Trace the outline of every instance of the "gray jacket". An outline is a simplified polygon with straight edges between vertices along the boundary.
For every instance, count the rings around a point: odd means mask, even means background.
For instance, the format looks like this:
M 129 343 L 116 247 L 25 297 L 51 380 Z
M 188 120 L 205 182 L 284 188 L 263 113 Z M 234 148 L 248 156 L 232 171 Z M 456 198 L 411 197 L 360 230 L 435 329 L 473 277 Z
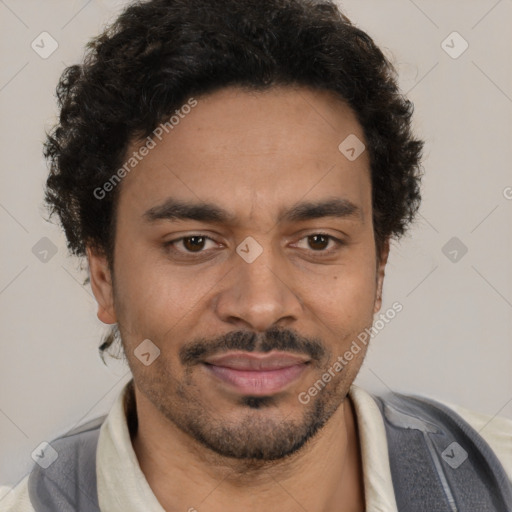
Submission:
M 391 393 L 385 396 L 373 397 L 381 410 L 386 430 L 391 472 L 397 505 L 400 512 L 512 512 L 512 485 L 495 454 L 481 436 L 457 414 L 440 403 L 420 397 Z M 35 512 L 99 512 L 95 463 L 96 451 L 100 428 L 106 416 L 102 416 L 55 440 L 50 444 L 58 453 L 58 459 L 46 469 L 35 465 L 28 479 L 29 495 Z

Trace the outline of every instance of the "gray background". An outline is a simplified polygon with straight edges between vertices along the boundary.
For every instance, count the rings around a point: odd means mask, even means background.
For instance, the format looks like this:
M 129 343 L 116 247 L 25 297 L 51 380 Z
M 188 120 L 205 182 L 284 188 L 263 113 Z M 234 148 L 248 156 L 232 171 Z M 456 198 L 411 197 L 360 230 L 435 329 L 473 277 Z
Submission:
M 340 2 L 348 16 L 372 36 L 399 70 L 401 87 L 416 104 L 415 129 L 426 140 L 423 203 L 418 221 L 408 236 L 393 247 L 387 271 L 382 312 L 399 300 L 404 310 L 372 340 L 370 352 L 356 383 L 372 392 L 387 389 L 420 393 L 494 416 L 512 417 L 512 176 L 511 169 L 512 72 L 509 30 L 512 20 L 512 0 L 419 1 L 405 0 L 352 0 Z M 87 419 L 106 413 L 129 376 L 128 368 L 111 360 L 106 368 L 96 352 L 105 326 L 96 318 L 96 306 L 90 287 L 81 284 L 85 275 L 76 259 L 68 257 L 60 228 L 43 220 L 42 188 L 48 172 L 41 153 L 45 130 L 56 121 L 54 90 L 63 67 L 80 61 L 85 43 L 113 19 L 126 2 L 102 0 L 68 1 L 0 0 L 1 63 L 0 69 L 1 145 L 0 223 L 2 239 L 0 281 L 0 483 L 14 486 L 32 467 L 31 453 L 43 441 L 49 441 Z M 43 31 L 50 33 L 59 47 L 45 60 L 30 47 Z M 455 31 L 470 45 L 459 57 L 464 40 L 450 34 Z M 459 240 L 442 250 L 454 236 Z

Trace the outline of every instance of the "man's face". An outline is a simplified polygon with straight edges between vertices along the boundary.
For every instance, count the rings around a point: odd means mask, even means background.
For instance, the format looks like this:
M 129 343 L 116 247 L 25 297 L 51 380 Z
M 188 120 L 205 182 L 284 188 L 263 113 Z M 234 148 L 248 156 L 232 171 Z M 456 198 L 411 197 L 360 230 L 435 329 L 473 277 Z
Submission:
M 197 99 L 197 105 L 169 132 L 123 180 L 118 203 L 113 277 L 114 286 L 94 280 L 94 268 L 106 268 L 105 260 L 89 252 L 93 287 L 99 302 L 99 317 L 108 323 L 117 322 L 138 393 L 175 426 L 218 454 L 239 458 L 277 459 L 300 448 L 341 405 L 362 363 L 366 351 L 364 346 L 322 389 L 307 401 L 298 399 L 348 350 L 359 333 L 372 324 L 373 314 L 378 311 L 385 259 L 377 266 L 373 229 L 369 159 L 366 151 L 352 162 L 337 147 L 351 133 L 364 142 L 363 131 L 351 110 L 330 93 L 306 89 L 276 88 L 263 92 L 246 92 L 230 87 Z M 196 209 L 194 218 L 182 217 L 171 202 L 193 206 L 208 202 L 228 217 L 213 217 L 207 209 Z M 160 349 L 158 358 L 150 347 L 141 361 L 134 352 L 144 339 Z M 294 209 L 301 203 L 332 203 L 329 210 Z M 132 144 L 127 158 L 141 146 L 141 142 Z M 275 354 L 297 356 L 294 360 L 281 357 L 264 358 Z M 252 352 L 252 359 L 237 356 Z M 227 353 L 235 357 L 221 360 Z

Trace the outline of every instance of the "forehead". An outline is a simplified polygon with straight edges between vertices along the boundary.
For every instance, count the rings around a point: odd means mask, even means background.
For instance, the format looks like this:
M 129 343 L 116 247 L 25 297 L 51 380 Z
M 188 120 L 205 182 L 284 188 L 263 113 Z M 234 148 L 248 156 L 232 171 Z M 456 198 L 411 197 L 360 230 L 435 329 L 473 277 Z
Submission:
M 123 180 L 119 206 L 140 213 L 172 196 L 183 201 L 206 201 L 220 204 L 237 215 L 239 208 L 262 208 L 266 211 L 282 208 L 283 203 L 292 204 L 303 198 L 314 201 L 329 196 L 343 196 L 360 206 L 363 211 L 369 208 L 371 189 L 368 154 L 365 150 L 357 159 L 351 161 L 340 151 L 339 146 L 347 137 L 355 137 L 363 143 L 365 135 L 352 110 L 333 93 L 305 88 L 280 87 L 262 91 L 245 91 L 238 88 L 227 88 L 196 99 L 197 105 L 182 112 L 177 123 L 159 140 L 154 137 L 155 145 L 149 152 Z M 136 141 L 129 146 L 128 157 L 145 141 Z

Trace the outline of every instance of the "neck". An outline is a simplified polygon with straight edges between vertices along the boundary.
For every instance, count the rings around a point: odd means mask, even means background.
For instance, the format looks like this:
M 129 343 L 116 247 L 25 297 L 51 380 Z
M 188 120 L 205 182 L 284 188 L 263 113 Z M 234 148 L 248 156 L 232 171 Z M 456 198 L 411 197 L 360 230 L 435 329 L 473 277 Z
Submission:
M 208 450 L 177 428 L 160 413 L 135 387 L 135 400 L 127 411 L 133 447 L 138 459 L 140 467 L 156 497 L 167 512 L 200 509 L 205 504 L 210 512 L 227 512 L 243 510 L 254 512 L 273 510 L 278 502 L 280 511 L 287 512 L 300 508 L 325 512 L 340 510 L 348 512 L 361 512 L 364 508 L 364 491 L 360 448 L 355 411 L 349 395 L 323 428 L 301 450 L 285 459 L 252 466 L 245 461 L 224 458 Z

